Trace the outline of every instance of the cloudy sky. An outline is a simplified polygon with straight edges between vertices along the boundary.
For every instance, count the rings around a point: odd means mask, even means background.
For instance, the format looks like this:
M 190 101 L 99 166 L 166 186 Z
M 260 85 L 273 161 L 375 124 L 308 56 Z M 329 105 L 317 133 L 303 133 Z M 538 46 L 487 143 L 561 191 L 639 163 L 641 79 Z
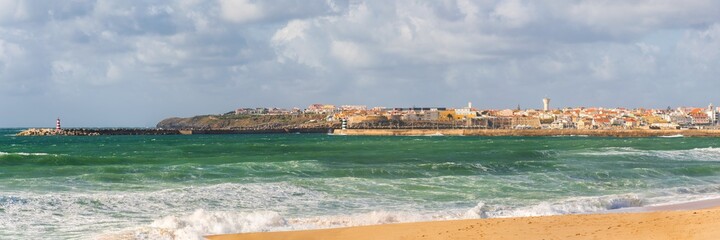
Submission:
M 242 0 L 114 1 L 100 0 L 0 0 L 0 127 L 53 127 L 55 117 L 61 117 L 66 126 L 152 126 L 165 117 L 221 113 L 240 107 L 274 106 L 303 108 L 312 103 L 351 104 L 394 107 L 425 106 L 464 106 L 469 100 L 478 108 L 541 108 L 542 97 L 552 97 L 552 106 L 657 107 L 720 104 L 720 0 L 655 0 L 603 1 L 457 0 L 432 1 L 288 0 L 266 1 Z

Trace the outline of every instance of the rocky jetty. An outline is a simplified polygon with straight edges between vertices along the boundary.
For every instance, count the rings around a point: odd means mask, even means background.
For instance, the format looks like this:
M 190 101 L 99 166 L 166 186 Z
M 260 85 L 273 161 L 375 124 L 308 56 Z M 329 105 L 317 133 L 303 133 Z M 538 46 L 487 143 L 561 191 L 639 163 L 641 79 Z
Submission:
M 329 128 L 289 128 L 267 129 L 181 129 L 146 129 L 142 128 L 96 129 L 65 129 L 57 131 L 54 129 L 34 129 L 27 129 L 15 135 L 18 136 L 89 136 L 112 135 L 182 135 L 205 134 L 273 134 L 296 133 L 327 133 L 333 130 Z
M 81 128 L 57 130 L 53 129 L 42 129 L 30 128 L 15 135 L 18 136 L 88 136 L 111 135 L 173 135 L 182 134 L 177 130 L 153 129 L 127 128 L 96 129 L 85 129 Z
M 100 135 L 99 133 L 95 132 L 73 131 L 66 130 L 46 129 L 42 129 L 32 128 L 23 131 L 15 135 L 18 136 L 93 136 Z

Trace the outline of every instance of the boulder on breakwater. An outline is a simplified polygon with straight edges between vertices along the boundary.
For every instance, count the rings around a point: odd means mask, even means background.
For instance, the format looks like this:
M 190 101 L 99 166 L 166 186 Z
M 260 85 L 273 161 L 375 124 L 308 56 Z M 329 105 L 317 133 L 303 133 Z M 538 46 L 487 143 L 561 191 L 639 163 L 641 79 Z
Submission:
M 74 134 L 65 130 L 60 130 L 45 128 L 31 128 L 26 130 L 19 132 L 21 133 L 16 134 L 16 136 L 47 136 L 66 135 Z
M 181 130 L 171 129 L 120 128 L 114 129 L 82 129 L 82 128 L 58 130 L 52 129 L 27 129 L 15 135 L 18 136 L 88 136 L 111 135 L 172 135 L 213 134 L 276 134 L 299 133 L 327 133 L 333 129 L 329 128 L 296 128 L 274 129 L 246 129 L 242 130 L 234 129 L 185 129 Z

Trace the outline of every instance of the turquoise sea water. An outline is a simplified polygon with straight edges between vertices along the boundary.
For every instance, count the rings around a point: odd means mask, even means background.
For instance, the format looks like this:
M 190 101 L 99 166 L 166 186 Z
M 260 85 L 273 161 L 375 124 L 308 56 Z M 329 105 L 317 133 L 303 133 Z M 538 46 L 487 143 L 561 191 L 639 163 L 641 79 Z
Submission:
M 260 135 L 126 136 L 63 137 L 15 137 L 16 129 L 0 129 L 0 237 L 11 239 L 96 239 L 200 239 L 204 234 L 322 228 L 383 223 L 472 218 L 524 216 L 601 212 L 616 209 L 687 201 L 720 196 L 720 138 L 609 138 L 587 137 L 385 137 L 333 136 L 318 134 Z

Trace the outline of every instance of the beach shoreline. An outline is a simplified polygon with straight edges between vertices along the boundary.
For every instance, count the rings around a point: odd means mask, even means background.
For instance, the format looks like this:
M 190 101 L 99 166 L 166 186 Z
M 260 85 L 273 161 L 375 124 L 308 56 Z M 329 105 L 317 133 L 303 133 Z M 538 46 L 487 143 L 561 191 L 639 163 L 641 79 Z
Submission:
M 208 240 L 301 239 L 382 239 L 390 240 L 401 239 L 426 239 L 433 240 L 446 239 L 450 240 L 471 239 L 709 239 L 716 239 L 720 234 L 720 198 L 715 198 L 689 202 L 633 208 L 601 213 L 556 215 L 548 216 L 454 220 L 402 223 L 310 230 L 232 234 L 226 234 L 206 236 Z

